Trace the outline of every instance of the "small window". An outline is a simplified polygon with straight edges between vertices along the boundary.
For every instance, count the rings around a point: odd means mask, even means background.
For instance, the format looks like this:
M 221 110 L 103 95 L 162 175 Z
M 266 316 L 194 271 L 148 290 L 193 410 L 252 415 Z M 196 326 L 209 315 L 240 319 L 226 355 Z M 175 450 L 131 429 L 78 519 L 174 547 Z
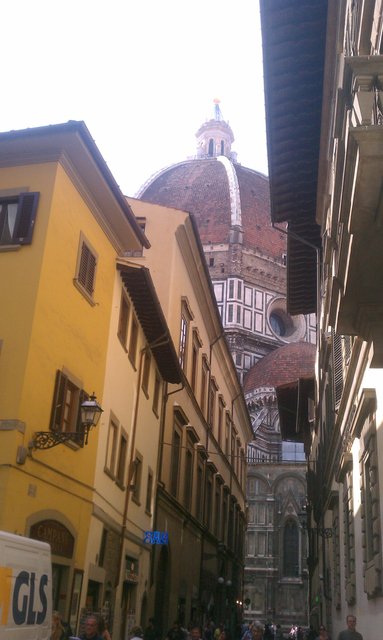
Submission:
M 134 462 L 134 473 L 132 483 L 132 499 L 138 504 L 140 504 L 141 482 L 142 476 L 142 469 L 143 463 L 141 455 L 137 453 Z
M 195 329 L 193 330 L 192 353 L 191 374 L 191 378 L 190 380 L 192 389 L 194 393 L 196 392 L 197 384 L 198 367 L 199 355 L 199 351 L 201 347 L 201 341 L 198 335 L 198 331 Z
M 125 489 L 125 483 L 126 463 L 128 442 L 127 438 L 124 433 L 121 433 L 120 440 L 117 469 L 116 477 L 116 481 L 118 485 L 121 489 Z
M 159 414 L 160 395 L 161 385 L 161 379 L 159 374 L 157 370 L 155 372 L 154 386 L 152 410 L 158 418 Z
M 109 426 L 108 436 L 106 457 L 105 466 L 105 472 L 112 476 L 114 479 L 115 475 L 116 459 L 117 455 L 118 437 L 118 426 L 114 420 L 111 420 Z
M 186 373 L 187 361 L 188 340 L 189 334 L 189 326 L 190 322 L 193 318 L 193 316 L 186 299 L 182 299 L 181 310 L 180 334 L 179 345 L 179 361 L 182 368 Z
M 134 367 L 136 366 L 137 345 L 138 343 L 138 324 L 137 320 L 133 315 L 132 320 L 130 334 L 128 353 L 129 354 L 129 358 Z
M 201 381 L 201 398 L 200 405 L 203 415 L 205 415 L 206 407 L 207 386 L 208 376 L 208 365 L 207 360 L 204 356 L 202 364 Z
M 221 140 L 221 146 L 220 144 L 221 150 L 221 155 L 224 155 L 225 153 L 225 145 L 223 140 Z
M 76 276 L 74 280 L 75 283 L 88 298 L 93 298 L 97 263 L 97 256 L 89 244 L 81 233 L 80 242 L 76 272 Z
M 34 192 L 22 193 L 16 196 L 4 198 L 0 198 L 0 246 L 30 244 L 32 240 L 32 236 L 36 217 L 39 193 Z
M 216 403 L 217 386 L 215 380 L 211 378 L 210 383 L 208 403 L 209 404 L 208 409 L 208 422 L 211 429 L 214 429 Z
M 178 488 L 179 480 L 180 464 L 181 448 L 181 436 L 176 427 L 173 432 L 171 457 L 170 478 L 170 491 L 173 496 L 177 497 Z
M 151 355 L 149 349 L 146 349 L 144 356 L 143 370 L 142 379 L 142 388 L 145 394 L 148 395 L 149 378 L 150 374 Z
M 147 513 L 150 514 L 152 513 L 152 507 L 153 483 L 153 473 L 149 468 L 148 474 L 147 485 L 146 500 L 146 504 L 145 508 Z
M 108 530 L 104 528 L 102 534 L 98 563 L 99 566 L 102 567 L 104 566 L 105 555 L 107 543 L 108 535 Z
M 130 305 L 124 293 L 121 294 L 120 310 L 118 328 L 118 336 L 124 348 L 126 349 L 128 330 L 128 326 L 130 314 Z
M 209 141 L 208 152 L 208 154 L 211 158 L 214 154 L 214 141 L 215 140 L 211 139 Z
M 56 374 L 55 388 L 51 413 L 50 430 L 55 431 L 70 433 L 82 431 L 81 416 L 81 405 L 89 396 L 62 372 L 58 370 Z

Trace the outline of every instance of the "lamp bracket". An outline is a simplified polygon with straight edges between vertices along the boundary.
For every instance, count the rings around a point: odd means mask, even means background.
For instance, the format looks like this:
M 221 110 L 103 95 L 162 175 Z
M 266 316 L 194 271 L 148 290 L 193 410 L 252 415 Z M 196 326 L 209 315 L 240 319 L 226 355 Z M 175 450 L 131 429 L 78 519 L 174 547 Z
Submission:
M 40 431 L 35 433 L 32 443 L 32 449 L 49 449 L 69 441 L 73 442 L 82 447 L 87 444 L 88 434 L 88 430 L 84 431 L 72 432 Z

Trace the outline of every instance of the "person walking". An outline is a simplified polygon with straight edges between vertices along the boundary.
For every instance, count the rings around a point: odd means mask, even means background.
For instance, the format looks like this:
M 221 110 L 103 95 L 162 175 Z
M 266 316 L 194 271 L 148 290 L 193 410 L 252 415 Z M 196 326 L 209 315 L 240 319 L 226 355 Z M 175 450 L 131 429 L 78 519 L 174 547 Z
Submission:
M 356 624 L 357 620 L 355 616 L 351 614 L 349 614 L 346 619 L 347 629 L 340 632 L 338 636 L 338 640 L 363 640 L 363 635 L 356 630 Z
M 90 615 L 86 617 L 85 625 L 85 629 L 84 633 L 80 636 L 80 640 L 104 640 L 100 634 L 99 636 L 98 627 L 99 621 L 97 615 Z

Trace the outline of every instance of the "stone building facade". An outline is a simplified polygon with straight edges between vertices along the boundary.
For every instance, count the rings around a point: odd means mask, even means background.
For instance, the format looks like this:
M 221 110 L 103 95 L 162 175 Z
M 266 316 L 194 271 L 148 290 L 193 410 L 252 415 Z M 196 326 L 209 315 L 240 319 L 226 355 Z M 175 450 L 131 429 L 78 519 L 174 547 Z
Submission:
M 305 544 L 296 513 L 305 493 L 305 457 L 302 443 L 282 443 L 276 399 L 276 390 L 269 377 L 253 376 L 263 359 L 292 344 L 306 345 L 316 343 L 316 319 L 314 314 L 293 316 L 288 313 L 286 303 L 286 228 L 282 225 L 278 230 L 272 226 L 270 216 L 269 182 L 267 176 L 238 164 L 236 153 L 232 151 L 233 134 L 216 101 L 213 118 L 202 125 L 197 132 L 197 153 L 194 157 L 161 170 L 147 181 L 138 194 L 139 199 L 189 211 L 195 218 L 227 340 L 245 393 L 254 431 L 254 442 L 248 447 L 248 492 L 249 514 L 245 567 L 244 618 L 273 619 L 286 627 L 292 622 L 305 624 L 306 596 L 304 566 Z M 293 575 L 287 574 L 281 563 L 287 544 L 294 547 L 297 560 Z M 299 346 L 289 358 L 293 379 L 301 356 Z M 257 510 L 259 500 L 263 504 L 256 523 L 250 519 Z M 289 498 L 283 498 L 283 486 L 289 486 Z M 254 581 L 255 566 L 259 577 Z
M 349 614 L 357 619 L 357 630 L 366 638 L 376 636 L 383 620 L 383 478 L 382 467 L 383 445 L 383 357 L 383 292 L 380 275 L 383 267 L 382 188 L 383 168 L 382 84 L 383 72 L 383 5 L 381 0 L 312 1 L 288 0 L 282 3 L 261 0 L 268 133 L 270 181 L 273 204 L 272 220 L 288 225 L 295 235 L 289 246 L 289 307 L 299 313 L 316 310 L 318 315 L 318 338 L 315 377 L 315 410 L 311 421 L 294 410 L 292 419 L 306 444 L 309 458 L 307 517 L 310 534 L 309 591 L 310 619 L 313 625 L 325 624 L 331 637 L 337 637 Z M 307 399 L 304 391 L 299 398 L 302 407 Z M 311 250 L 302 251 L 303 244 Z

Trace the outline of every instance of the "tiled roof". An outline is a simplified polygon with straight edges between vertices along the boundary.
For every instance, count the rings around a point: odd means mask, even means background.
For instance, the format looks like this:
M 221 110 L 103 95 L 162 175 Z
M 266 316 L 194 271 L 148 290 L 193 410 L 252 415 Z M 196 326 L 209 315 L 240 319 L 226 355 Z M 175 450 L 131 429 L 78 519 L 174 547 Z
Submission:
M 215 243 L 228 243 L 231 223 L 231 205 L 228 175 L 224 165 L 216 158 L 190 160 L 173 165 L 156 175 L 140 193 L 140 199 L 145 201 L 185 210 L 193 215 L 197 223 L 202 244 Z M 268 178 L 260 173 L 237 164 L 233 164 L 239 187 L 244 245 L 257 250 L 272 258 L 280 258 L 286 250 L 286 238 L 284 234 L 274 229 L 271 224 Z
M 289 384 L 300 379 L 314 377 L 314 371 L 316 346 L 306 342 L 298 342 L 288 344 L 278 348 L 265 356 L 249 370 L 244 382 L 244 391 L 245 393 L 261 387 L 271 387 L 276 388 L 280 386 Z

